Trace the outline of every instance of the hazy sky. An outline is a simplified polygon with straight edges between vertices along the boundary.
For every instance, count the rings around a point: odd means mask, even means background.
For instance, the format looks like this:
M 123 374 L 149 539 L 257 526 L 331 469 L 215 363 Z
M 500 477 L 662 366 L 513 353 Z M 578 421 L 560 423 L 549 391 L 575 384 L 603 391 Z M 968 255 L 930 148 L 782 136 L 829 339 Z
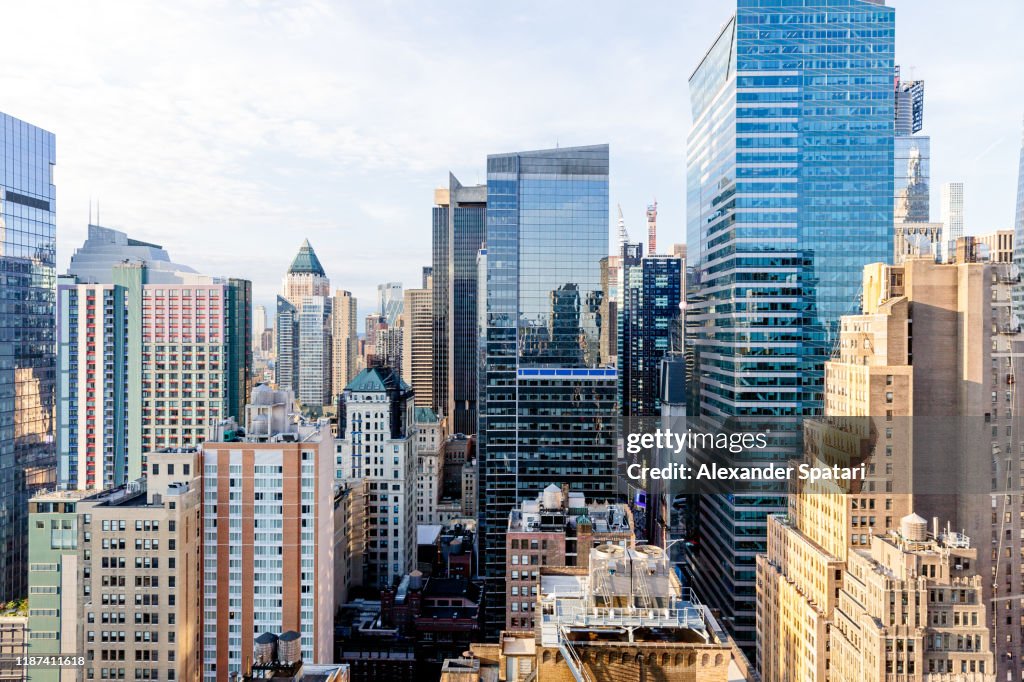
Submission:
M 645 204 L 657 197 L 661 244 L 684 240 L 685 142 L 690 120 L 686 80 L 735 4 L 724 0 L 660 2 L 448 2 L 431 3 L 231 2 L 17 2 L 4 7 L 0 59 L 0 109 L 57 134 L 58 270 L 85 238 L 90 197 L 99 201 L 102 223 L 165 246 L 175 260 L 205 272 L 251 278 L 257 302 L 271 304 L 284 272 L 303 239 L 310 238 L 335 287 L 349 289 L 360 299 L 361 316 L 373 305 L 376 283 L 395 279 L 419 287 L 421 266 L 430 263 L 432 190 L 452 171 L 466 184 L 484 181 L 487 153 L 598 143 L 611 144 L 611 213 L 621 203 L 634 239 L 642 235 Z M 932 136 L 933 219 L 938 220 L 938 186 L 945 181 L 965 181 L 968 233 L 1012 226 L 1024 96 L 1023 2 L 1019 0 L 889 0 L 897 9 L 897 57 L 905 72 L 926 80 L 925 132 Z

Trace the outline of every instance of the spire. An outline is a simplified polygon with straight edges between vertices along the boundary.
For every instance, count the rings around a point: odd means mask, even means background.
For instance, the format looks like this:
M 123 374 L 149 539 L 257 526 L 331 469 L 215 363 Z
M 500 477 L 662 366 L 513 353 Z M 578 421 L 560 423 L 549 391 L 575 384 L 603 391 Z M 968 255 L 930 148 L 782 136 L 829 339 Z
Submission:
M 288 269 L 288 273 L 293 274 L 307 273 L 316 275 L 324 278 L 326 274 L 308 239 L 305 239 Z

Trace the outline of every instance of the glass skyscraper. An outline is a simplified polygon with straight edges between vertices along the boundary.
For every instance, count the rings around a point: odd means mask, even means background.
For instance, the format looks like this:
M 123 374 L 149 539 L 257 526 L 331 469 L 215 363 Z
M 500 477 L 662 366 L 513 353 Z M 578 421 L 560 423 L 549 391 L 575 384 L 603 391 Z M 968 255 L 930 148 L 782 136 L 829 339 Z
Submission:
M 738 0 L 737 8 L 690 79 L 693 122 L 688 151 L 688 258 L 695 267 L 695 287 L 688 299 L 687 330 L 695 357 L 699 418 L 714 425 L 735 417 L 792 419 L 791 439 L 779 434 L 779 449 L 768 456 L 783 457 L 799 446 L 798 418 L 822 413 L 823 366 L 837 340 L 839 315 L 858 312 L 863 265 L 891 259 L 893 250 L 894 87 L 894 10 L 879 0 Z M 752 649 L 755 629 L 755 554 L 765 551 L 765 515 L 785 508 L 778 496 L 719 495 L 702 497 L 699 519 L 700 545 L 694 560 L 694 584 L 704 601 L 722 609 L 723 618 L 741 646 Z
M 623 272 L 622 308 L 618 318 L 619 331 L 617 335 L 619 384 L 619 408 L 624 417 L 650 417 L 659 415 L 661 411 L 659 376 L 662 359 L 670 352 L 673 339 L 678 342 L 679 335 L 675 332 L 681 324 L 680 315 L 682 260 L 671 256 L 639 257 L 640 244 L 626 244 L 621 265 Z
M 482 305 L 477 288 L 477 255 L 486 239 L 486 212 L 487 190 L 485 185 L 463 186 L 454 175 L 449 174 L 449 188 L 437 190 L 432 211 L 432 298 L 434 343 L 433 348 L 433 408 L 448 416 L 450 433 L 476 434 L 477 430 L 477 322 L 478 305 Z
M 487 244 L 486 315 L 480 391 L 479 447 L 483 473 L 480 502 L 485 570 L 491 598 L 486 610 L 488 635 L 495 636 L 504 625 L 505 536 L 512 507 L 521 500 L 533 498 L 549 484 L 566 485 L 592 499 L 608 499 L 615 495 L 615 430 L 616 370 L 602 367 L 598 349 L 601 299 L 600 260 L 608 255 L 608 149 L 607 145 L 490 155 L 487 162 Z
M 0 602 L 27 596 L 27 521 L 28 499 L 40 488 L 54 483 L 56 462 L 54 435 L 55 357 L 55 192 L 52 173 L 55 162 L 55 135 L 0 112 L 0 279 L 4 302 L 0 310 Z

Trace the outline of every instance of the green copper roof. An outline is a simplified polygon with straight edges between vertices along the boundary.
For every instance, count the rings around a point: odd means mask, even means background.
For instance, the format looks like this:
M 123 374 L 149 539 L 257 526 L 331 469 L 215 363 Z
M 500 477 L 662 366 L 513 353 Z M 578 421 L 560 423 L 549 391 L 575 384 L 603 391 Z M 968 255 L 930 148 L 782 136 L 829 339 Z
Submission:
M 383 392 L 391 388 L 399 387 L 403 390 L 411 389 L 391 368 L 373 367 L 362 370 L 346 387 L 346 390 L 357 392 Z
M 307 238 L 301 246 L 299 251 L 293 260 L 288 271 L 291 274 L 304 273 L 309 273 L 321 276 L 326 276 L 325 272 L 321 264 Z
M 435 423 L 439 421 L 437 415 L 434 410 L 428 407 L 416 407 L 414 413 L 414 418 L 417 423 Z

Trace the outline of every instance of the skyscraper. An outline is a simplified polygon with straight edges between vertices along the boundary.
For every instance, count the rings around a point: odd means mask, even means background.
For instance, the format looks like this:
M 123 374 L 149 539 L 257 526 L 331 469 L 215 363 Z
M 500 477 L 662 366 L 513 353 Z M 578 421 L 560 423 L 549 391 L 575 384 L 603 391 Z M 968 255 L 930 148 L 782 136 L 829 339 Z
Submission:
M 214 277 L 172 267 L 165 251 L 160 246 L 129 239 L 125 233 L 91 224 L 87 241 L 73 256 L 68 274 L 60 278 L 57 294 L 57 442 L 60 483 L 73 488 L 89 489 L 116 486 L 141 478 L 145 471 L 145 454 L 161 448 L 195 446 L 202 442 L 208 423 L 241 413 L 251 378 L 251 289 L 248 280 Z
M 662 359 L 670 352 L 672 339 L 679 339 L 676 329 L 680 324 L 680 303 L 682 291 L 681 259 L 670 256 L 652 256 L 633 258 L 624 253 L 622 263 L 623 270 L 623 306 L 618 322 L 620 329 L 618 337 L 619 406 L 622 415 L 627 417 L 656 416 L 660 414 L 659 373 Z
M 900 80 L 900 70 L 897 65 L 895 80 L 895 129 L 894 152 L 895 159 L 894 196 L 894 223 L 928 223 L 930 218 L 930 137 L 916 134 L 923 128 L 924 82 Z
M 807 0 L 798 4 L 771 0 L 739 0 L 734 12 L 689 80 L 694 125 L 689 136 L 687 218 L 688 266 L 694 266 L 695 283 L 687 304 L 688 330 L 696 364 L 694 389 L 700 397 L 696 416 L 713 428 L 731 417 L 790 418 L 794 429 L 777 433 L 778 449 L 763 454 L 769 461 L 799 446 L 798 418 L 821 411 L 823 366 L 836 341 L 839 315 L 856 311 L 863 264 L 891 259 L 893 246 L 894 10 L 878 0 Z M 740 645 L 751 651 L 754 640 L 754 556 L 765 549 L 764 518 L 768 511 L 783 511 L 781 497 L 709 494 L 701 499 L 701 543 L 694 562 L 695 588 L 712 605 L 722 609 L 723 619 Z
M 404 300 L 403 291 L 403 286 L 401 282 L 389 282 L 378 285 L 378 312 L 387 322 L 389 326 L 395 326 L 403 311 Z
M 495 596 L 487 607 L 487 628 L 492 636 L 504 625 L 505 534 L 509 512 L 522 499 L 531 499 L 548 485 L 566 483 L 592 500 L 609 499 L 615 495 L 615 415 L 616 371 L 599 366 L 599 309 L 601 301 L 600 260 L 608 255 L 608 146 L 602 145 L 494 155 L 487 159 L 487 297 L 480 413 L 479 451 L 483 474 L 481 514 L 488 593 Z
M 26 595 L 28 499 L 37 489 L 53 482 L 56 458 L 54 446 L 55 334 L 55 189 L 52 178 L 55 161 L 55 135 L 0 112 L 0 270 L 5 278 L 2 285 L 5 304 L 0 311 L 0 520 L 0 602 Z
M 298 399 L 302 405 L 322 406 L 331 403 L 331 379 L 333 368 L 331 364 L 331 298 L 323 296 L 308 296 L 301 299 L 298 318 Z
M 257 351 L 261 349 L 262 336 L 264 331 L 267 327 L 267 311 L 265 305 L 255 305 L 253 309 L 252 342 L 253 350 Z
M 290 416 L 293 400 L 288 390 L 274 390 L 264 384 L 255 388 L 246 409 L 244 439 L 238 437 L 237 421 L 220 423 L 216 439 L 202 445 L 203 590 L 201 598 L 203 680 L 221 680 L 243 670 L 258 634 L 296 633 L 304 662 L 330 663 L 333 645 L 334 459 L 334 441 L 327 423 L 295 425 Z
M 652 256 L 657 254 L 657 201 L 647 206 L 646 212 L 648 239 L 647 249 L 648 255 Z
M 960 182 L 943 183 L 941 195 L 941 212 L 940 219 L 943 225 L 943 261 L 948 262 L 954 260 L 956 240 L 964 235 L 965 220 L 964 201 L 964 183 Z
M 393 586 L 412 569 L 415 561 L 416 478 L 414 406 L 412 392 L 396 371 L 384 366 L 364 369 L 344 389 L 339 409 L 336 471 L 341 471 L 341 481 L 347 484 L 367 485 L 372 503 L 365 516 L 366 549 L 362 571 L 366 585 L 379 588 Z
M 486 213 L 487 189 L 485 185 L 464 186 L 450 173 L 448 187 L 435 190 L 432 214 L 433 246 L 433 353 L 433 408 L 447 417 L 451 433 L 477 433 L 477 307 L 484 304 L 477 291 L 477 255 L 486 240 Z
M 341 391 L 357 373 L 356 369 L 358 352 L 358 334 L 357 301 L 349 291 L 337 290 L 332 302 L 332 341 L 333 345 L 332 358 L 332 390 L 335 395 Z
M 283 280 L 282 295 L 278 297 L 278 315 L 276 320 L 278 355 L 276 370 L 276 381 L 279 388 L 292 391 L 301 404 L 313 407 L 321 407 L 331 402 L 332 389 L 331 382 L 333 367 L 331 363 L 332 343 L 332 316 L 329 280 L 308 239 L 302 243 Z
M 403 349 L 402 372 L 402 379 L 412 386 L 416 405 L 422 407 L 432 407 L 434 401 L 433 396 L 433 326 L 432 311 L 433 293 L 431 289 L 409 289 L 404 292 L 405 298 L 403 316 L 403 332 L 402 345 Z

